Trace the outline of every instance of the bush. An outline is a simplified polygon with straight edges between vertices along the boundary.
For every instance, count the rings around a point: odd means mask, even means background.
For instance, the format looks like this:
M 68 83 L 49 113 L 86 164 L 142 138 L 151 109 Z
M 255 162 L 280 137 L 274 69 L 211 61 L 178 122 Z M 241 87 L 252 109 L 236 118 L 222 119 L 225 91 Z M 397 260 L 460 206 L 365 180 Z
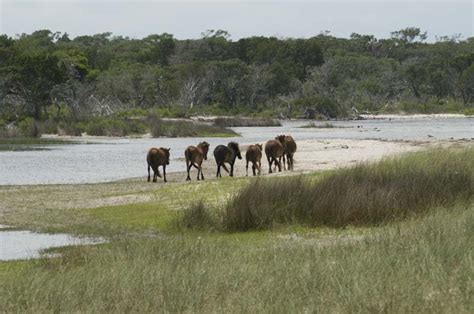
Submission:
M 111 118 L 96 118 L 88 123 L 86 127 L 86 131 L 88 135 L 99 136 L 123 136 L 128 135 L 129 131 L 127 124 L 122 120 L 115 119 Z
M 33 119 L 33 118 L 29 117 L 22 120 L 19 124 L 19 128 L 23 136 L 30 137 L 37 137 L 41 136 L 40 130 L 39 130 L 37 122 Z
M 216 215 L 211 212 L 204 204 L 203 200 L 201 200 L 196 203 L 192 203 L 188 208 L 180 212 L 174 222 L 175 225 L 179 228 L 195 230 L 206 230 L 211 231 L 218 226 L 218 219 Z

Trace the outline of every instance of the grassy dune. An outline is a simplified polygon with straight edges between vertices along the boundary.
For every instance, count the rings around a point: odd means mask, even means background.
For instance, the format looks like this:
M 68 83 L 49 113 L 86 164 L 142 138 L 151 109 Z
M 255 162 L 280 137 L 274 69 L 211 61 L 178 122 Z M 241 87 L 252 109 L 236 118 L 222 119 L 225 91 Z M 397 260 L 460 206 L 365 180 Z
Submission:
M 63 255 L 58 258 L 11 262 L 0 262 L 0 312 L 56 312 L 60 311 L 115 312 L 145 311 L 182 312 L 435 312 L 471 313 L 474 309 L 474 246 L 474 204 L 472 200 L 472 149 L 452 151 L 442 150 L 426 153 L 429 158 L 421 153 L 325 174 L 258 180 L 251 178 L 227 178 L 217 181 L 163 184 L 150 184 L 134 181 L 92 185 L 79 185 L 62 189 L 62 196 L 48 197 L 59 186 L 0 188 L 6 192 L 1 195 L 11 210 L 3 212 L 0 222 L 28 226 L 42 230 L 67 231 L 82 234 L 106 236 L 111 241 L 107 244 L 57 249 Z M 246 205 L 240 199 L 250 188 L 259 194 L 254 203 L 263 208 L 270 207 L 276 211 L 267 230 L 240 232 L 219 232 L 226 223 L 224 213 L 237 204 Z M 339 219 L 349 212 L 347 208 L 359 209 L 347 220 L 330 220 L 326 223 L 314 223 L 310 220 L 300 220 L 297 209 L 304 194 L 289 199 L 283 191 L 295 188 L 313 193 L 315 188 L 326 194 L 323 199 L 332 199 L 330 193 L 337 193 L 340 197 L 334 207 L 345 209 L 335 216 Z M 149 197 L 148 201 L 133 204 L 74 207 L 63 208 L 68 198 L 98 200 L 108 197 L 120 196 L 125 193 Z M 363 183 L 373 198 L 341 193 L 351 186 L 358 186 Z M 378 214 L 397 208 L 396 215 L 366 216 L 361 198 Z M 20 195 L 42 200 L 42 209 L 20 204 Z M 178 211 L 193 202 L 193 211 Z M 343 207 L 350 199 L 354 206 Z M 278 201 L 271 203 L 270 194 Z M 416 178 L 416 184 L 407 184 Z M 417 193 L 422 199 L 413 198 Z

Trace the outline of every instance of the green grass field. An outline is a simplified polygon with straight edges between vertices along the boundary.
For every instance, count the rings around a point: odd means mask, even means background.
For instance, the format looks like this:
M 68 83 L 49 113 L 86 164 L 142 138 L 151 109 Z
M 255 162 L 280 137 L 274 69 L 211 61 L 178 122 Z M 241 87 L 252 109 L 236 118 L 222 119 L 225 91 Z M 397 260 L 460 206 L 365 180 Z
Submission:
M 224 211 L 238 204 L 238 200 L 258 181 L 247 177 L 186 183 L 154 184 L 134 180 L 100 184 L 60 186 L 0 187 L 0 223 L 38 230 L 104 236 L 111 241 L 106 244 L 55 249 L 62 257 L 26 261 L 0 262 L 0 312 L 142 312 L 146 311 L 175 312 L 427 312 L 471 313 L 474 309 L 474 210 L 472 190 L 462 188 L 467 194 L 462 193 L 446 202 L 433 200 L 446 199 L 442 191 L 434 189 L 439 169 L 443 168 L 447 179 L 441 182 L 449 192 L 457 181 L 455 165 L 450 171 L 441 161 L 447 158 L 465 170 L 473 170 L 472 159 L 464 159 L 459 156 L 472 156 L 474 149 L 457 151 L 438 150 L 430 152 L 430 160 L 439 162 L 422 163 L 423 153 L 366 166 L 382 186 L 401 189 L 418 176 L 399 178 L 406 163 L 413 165 L 408 172 L 424 169 L 428 175 L 418 182 L 429 184 L 433 197 L 427 206 L 401 200 L 404 194 L 397 195 L 400 204 L 417 210 L 393 217 L 385 217 L 376 223 L 315 224 L 295 219 L 274 220 L 270 227 L 251 229 L 245 232 L 235 232 L 220 228 L 225 222 Z M 330 182 L 345 182 L 345 188 L 361 182 L 347 179 L 361 172 L 360 167 L 355 170 L 340 170 L 322 174 L 309 174 L 298 178 L 307 187 L 323 189 Z M 202 215 L 185 218 L 190 208 L 196 208 L 200 204 L 213 215 L 215 228 L 188 228 L 182 225 L 183 220 L 197 224 L 202 221 Z M 296 177 L 264 179 L 271 189 L 291 181 Z M 272 204 L 263 187 L 253 201 L 262 206 Z M 119 199 L 125 195 L 136 200 L 129 204 L 111 204 L 108 200 Z M 291 208 L 282 195 L 274 208 Z M 460 179 L 472 185 L 472 173 Z M 388 201 L 384 208 L 389 211 L 394 202 Z M 364 202 L 358 200 L 356 209 Z

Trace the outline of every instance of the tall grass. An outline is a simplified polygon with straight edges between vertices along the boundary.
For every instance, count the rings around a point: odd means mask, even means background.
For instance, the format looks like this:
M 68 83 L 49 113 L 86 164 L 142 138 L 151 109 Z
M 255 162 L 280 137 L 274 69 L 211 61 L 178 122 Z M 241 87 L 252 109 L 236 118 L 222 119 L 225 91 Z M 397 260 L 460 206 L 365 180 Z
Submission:
M 65 250 L 61 258 L 47 259 L 20 264 L 0 263 L 0 312 L 266 312 L 372 312 L 473 313 L 473 245 L 474 212 L 472 207 L 435 211 L 419 219 L 381 228 L 372 229 L 361 235 L 354 235 L 343 230 L 336 234 L 297 234 L 287 237 L 272 233 L 255 234 L 240 238 L 233 235 L 222 237 L 208 236 L 196 237 L 181 235 L 150 239 L 144 238 L 126 238 L 98 247 L 78 247 Z
M 360 225 L 378 224 L 395 219 L 399 219 L 438 206 L 448 206 L 458 201 L 470 200 L 474 195 L 474 149 L 466 149 L 458 151 L 439 149 L 392 158 L 388 158 L 373 164 L 360 164 L 351 168 L 339 170 L 323 176 L 320 180 L 315 181 L 302 176 L 271 179 L 257 179 L 237 193 L 225 206 L 224 221 L 226 230 L 244 230 L 269 228 L 276 224 L 301 223 L 313 226 L 326 225 L 341 227 L 349 224 Z

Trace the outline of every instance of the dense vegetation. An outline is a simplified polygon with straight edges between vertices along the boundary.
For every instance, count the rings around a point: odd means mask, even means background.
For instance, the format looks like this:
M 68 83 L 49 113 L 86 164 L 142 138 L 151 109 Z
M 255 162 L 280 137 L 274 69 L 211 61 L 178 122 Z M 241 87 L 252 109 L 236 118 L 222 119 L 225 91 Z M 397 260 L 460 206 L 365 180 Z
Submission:
M 301 224 L 311 226 L 330 226 L 343 227 L 349 225 L 375 225 L 397 219 L 405 218 L 435 207 L 449 206 L 459 201 L 472 201 L 474 194 L 474 163 L 467 161 L 474 159 L 474 149 L 467 149 L 459 151 L 434 150 L 410 154 L 405 156 L 386 159 L 374 164 L 363 164 L 329 173 L 316 181 L 306 177 L 287 177 L 276 179 L 259 179 L 254 181 L 240 191 L 222 208 L 217 211 L 208 209 L 203 202 L 199 202 L 190 207 L 178 221 L 178 225 L 188 228 L 201 228 L 232 231 L 240 231 L 271 228 L 280 224 Z
M 351 34 L 350 39 L 336 38 L 326 33 L 307 39 L 282 39 L 271 37 L 253 37 L 232 41 L 226 31 L 208 31 L 198 40 L 177 40 L 170 34 L 152 35 L 139 39 L 117 36 L 107 33 L 69 38 L 68 34 L 42 30 L 12 38 L 0 35 L 0 130 L 13 122 L 29 129 L 32 136 L 41 131 L 42 124 L 32 127 L 34 120 L 49 121 L 45 131 L 61 130 L 73 134 L 86 129 L 85 121 L 107 117 L 120 118 L 137 115 L 146 116 L 151 110 L 163 116 L 186 116 L 194 113 L 299 116 L 331 118 L 350 115 L 361 111 L 382 112 L 443 112 L 471 110 L 474 102 L 474 38 L 463 39 L 441 37 L 434 43 L 426 43 L 426 34 L 415 27 L 393 32 L 390 39 L 378 39 L 370 35 Z

